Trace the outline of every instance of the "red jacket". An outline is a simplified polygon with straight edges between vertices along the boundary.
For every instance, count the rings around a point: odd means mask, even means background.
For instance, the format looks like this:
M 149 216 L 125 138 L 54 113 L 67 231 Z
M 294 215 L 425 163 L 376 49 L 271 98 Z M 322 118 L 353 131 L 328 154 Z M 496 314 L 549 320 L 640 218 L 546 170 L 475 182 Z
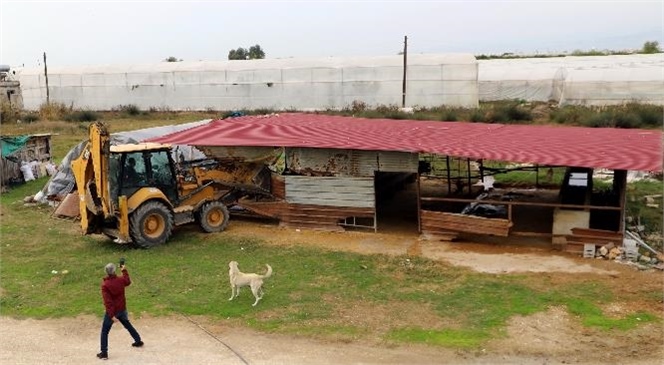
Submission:
M 122 269 L 123 276 L 112 275 L 105 277 L 101 285 L 101 290 L 106 313 L 111 319 L 118 313 L 126 310 L 125 287 L 130 285 L 131 283 L 130 277 L 126 269 Z

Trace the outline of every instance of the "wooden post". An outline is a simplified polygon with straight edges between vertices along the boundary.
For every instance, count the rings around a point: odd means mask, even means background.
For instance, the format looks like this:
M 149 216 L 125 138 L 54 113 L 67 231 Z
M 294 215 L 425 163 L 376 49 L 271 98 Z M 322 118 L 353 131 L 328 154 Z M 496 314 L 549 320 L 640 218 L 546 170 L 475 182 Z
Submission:
M 450 195 L 451 195 L 451 178 L 450 167 L 449 154 L 448 156 L 447 154 L 446 159 L 447 176 L 448 190 L 447 194 Z
M 417 191 L 416 190 L 417 200 L 417 208 L 418 228 L 418 232 L 420 233 L 422 232 L 421 213 L 421 195 L 420 180 L 420 176 L 419 171 L 416 176 L 417 180 L 417 187 L 416 185 Z
M 626 195 L 627 170 L 614 170 L 613 185 L 614 194 L 618 189 L 619 202 L 620 208 L 619 227 L 618 231 L 624 235 L 625 229 L 625 221 L 626 217 L 625 213 L 627 194 Z
M 471 170 L 470 160 L 471 159 L 467 158 L 467 175 L 468 183 L 469 195 L 472 195 L 472 185 L 471 174 L 470 170 Z
M 480 178 L 483 183 L 484 181 L 484 170 L 483 161 L 481 158 L 479 161 L 480 168 L 479 166 L 480 176 Z
M 46 102 L 48 106 L 50 103 L 50 98 L 49 85 L 47 68 L 47 64 L 46 59 L 47 61 L 46 52 L 43 52 L 44 65 L 44 69 L 46 88 Z
M 404 41 L 403 62 L 403 73 L 402 94 L 402 108 L 405 108 L 406 103 L 406 99 L 407 71 L 407 36 L 404 36 Z

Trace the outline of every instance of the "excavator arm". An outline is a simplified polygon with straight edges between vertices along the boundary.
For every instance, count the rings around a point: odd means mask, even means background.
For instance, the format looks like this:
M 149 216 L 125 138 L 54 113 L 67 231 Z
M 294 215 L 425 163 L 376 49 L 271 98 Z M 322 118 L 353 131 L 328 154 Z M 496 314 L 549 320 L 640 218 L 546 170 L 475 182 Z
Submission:
M 75 179 L 79 198 L 79 207 L 81 218 L 81 228 L 87 234 L 96 228 L 91 224 L 96 217 L 103 219 L 112 215 L 114 210 L 112 204 L 108 180 L 110 145 L 110 135 L 104 123 L 96 122 L 89 126 L 89 140 L 80 155 L 71 164 Z

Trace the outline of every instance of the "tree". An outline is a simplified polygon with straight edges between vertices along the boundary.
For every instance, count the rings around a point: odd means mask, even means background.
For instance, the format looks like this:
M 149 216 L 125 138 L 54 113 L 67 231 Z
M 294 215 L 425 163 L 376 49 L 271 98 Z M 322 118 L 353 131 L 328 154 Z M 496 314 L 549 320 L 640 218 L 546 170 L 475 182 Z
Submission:
M 178 58 L 173 56 L 171 56 L 163 60 L 166 62 L 180 62 L 184 60 L 180 59 L 178 61 Z
M 265 57 L 265 52 L 261 49 L 260 45 L 257 44 L 249 48 L 249 59 L 264 59 Z
M 232 49 L 229 51 L 228 58 L 230 60 L 244 60 L 248 59 L 248 51 L 241 47 L 237 49 Z
M 265 59 L 265 53 L 258 44 L 254 46 L 251 46 L 248 50 L 244 48 L 240 47 L 236 49 L 231 49 L 228 54 L 228 60 L 236 60 L 259 59 Z
M 646 41 L 643 46 L 641 53 L 646 54 L 650 54 L 659 53 L 661 52 L 658 41 Z

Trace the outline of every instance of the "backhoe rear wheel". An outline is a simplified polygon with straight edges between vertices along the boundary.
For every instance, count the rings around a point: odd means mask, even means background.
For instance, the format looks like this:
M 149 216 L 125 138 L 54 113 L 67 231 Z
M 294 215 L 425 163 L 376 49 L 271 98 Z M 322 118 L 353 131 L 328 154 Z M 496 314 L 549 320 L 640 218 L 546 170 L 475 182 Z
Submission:
M 151 201 L 142 205 L 133 212 L 130 218 L 130 233 L 134 244 L 142 248 L 149 248 L 166 243 L 172 234 L 173 224 L 173 218 L 172 214 L 166 205 L 157 201 Z
M 222 203 L 218 201 L 213 201 L 204 204 L 200 210 L 199 217 L 199 221 L 200 225 L 204 231 L 210 233 L 223 231 L 228 225 L 230 216 L 227 207 Z

